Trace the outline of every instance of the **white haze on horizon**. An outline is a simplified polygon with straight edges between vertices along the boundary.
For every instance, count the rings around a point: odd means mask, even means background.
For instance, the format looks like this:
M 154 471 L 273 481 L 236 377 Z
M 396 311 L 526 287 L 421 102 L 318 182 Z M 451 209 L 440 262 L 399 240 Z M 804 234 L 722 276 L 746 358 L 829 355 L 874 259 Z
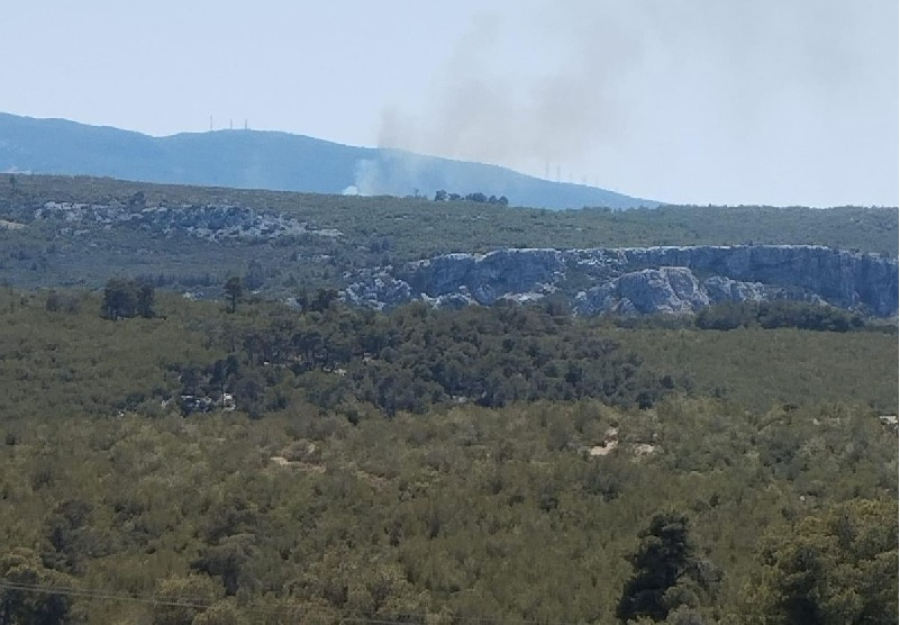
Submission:
M 59 117 L 160 135 L 208 130 L 210 115 L 216 128 L 243 127 L 278 130 L 353 145 L 396 147 L 436 156 L 493 163 L 541 177 L 596 186 L 640 197 L 676 203 L 803 205 L 898 205 L 898 154 L 898 4 L 896 0 L 462 0 L 451 2 L 337 0 L 327 3 L 262 0 L 213 5 L 197 0 L 156 0 L 152 2 L 33 0 L 6 5 L 0 27 L 0 57 L 7 59 L 0 111 L 37 117 Z
M 665 201 L 733 203 L 734 190 L 741 189 L 741 203 L 835 205 L 869 202 L 896 206 L 898 185 L 897 4 L 889 2 L 854 3 L 836 0 L 762 1 L 744 3 L 685 0 L 570 2 L 525 0 L 526 15 L 504 20 L 489 12 L 477 14 L 432 83 L 426 107 L 409 111 L 399 104 L 383 109 L 378 145 L 449 157 L 497 163 L 538 176 L 570 182 L 626 188 L 626 192 Z M 541 75 L 529 77 L 518 65 L 503 64 L 528 41 L 538 43 L 523 56 L 528 63 L 545 63 Z M 672 193 L 690 179 L 692 189 Z

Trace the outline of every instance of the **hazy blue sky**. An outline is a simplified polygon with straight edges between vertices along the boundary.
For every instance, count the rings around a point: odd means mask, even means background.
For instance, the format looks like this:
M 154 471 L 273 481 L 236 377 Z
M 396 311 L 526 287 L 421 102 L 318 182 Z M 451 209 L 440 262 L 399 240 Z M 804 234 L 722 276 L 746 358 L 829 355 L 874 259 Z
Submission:
M 675 202 L 785 205 L 898 204 L 898 0 L 371 0 L 212 2 L 193 0 L 11 0 L 3 3 L 0 37 L 3 78 L 0 88 L 0 111 L 37 117 L 59 117 L 160 135 L 208 130 L 210 114 L 216 128 L 239 126 L 287 131 L 355 145 L 403 147 L 430 154 L 499 163 L 532 174 L 592 184 L 638 196 Z

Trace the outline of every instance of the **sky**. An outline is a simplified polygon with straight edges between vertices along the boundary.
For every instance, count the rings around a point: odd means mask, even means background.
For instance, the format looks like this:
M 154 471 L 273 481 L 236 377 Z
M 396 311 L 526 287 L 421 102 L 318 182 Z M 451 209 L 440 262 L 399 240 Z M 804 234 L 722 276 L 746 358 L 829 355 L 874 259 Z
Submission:
M 59 117 L 90 124 L 114 126 L 158 136 L 231 126 L 283 131 L 354 145 L 403 148 L 422 153 L 503 165 L 535 176 L 593 185 L 635 196 L 674 203 L 779 206 L 898 205 L 899 130 L 898 0 L 328 0 L 266 0 L 218 2 L 189 0 L 7 0 L 0 21 L 0 111 L 35 117 Z

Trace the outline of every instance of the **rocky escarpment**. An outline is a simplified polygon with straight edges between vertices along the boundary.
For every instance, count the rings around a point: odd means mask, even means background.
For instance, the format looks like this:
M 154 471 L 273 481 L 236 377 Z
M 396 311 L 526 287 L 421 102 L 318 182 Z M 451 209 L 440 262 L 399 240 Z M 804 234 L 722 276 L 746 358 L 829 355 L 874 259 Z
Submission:
M 878 316 L 897 315 L 898 297 L 898 264 L 896 259 L 814 246 L 760 246 L 750 245 L 559 250 L 547 249 L 504 249 L 484 255 L 449 254 L 396 267 L 385 267 L 350 277 L 352 282 L 343 295 L 346 301 L 378 309 L 420 299 L 438 306 L 488 305 L 500 299 L 527 301 L 558 293 L 568 298 L 575 313 L 586 315 L 609 313 L 687 313 L 721 301 L 763 300 L 784 298 L 821 302 Z
M 59 223 L 59 235 L 89 235 L 91 226 L 128 228 L 165 236 L 181 233 L 197 238 L 217 242 L 228 240 L 254 238 L 275 238 L 285 236 L 314 235 L 329 237 L 340 237 L 343 233 L 334 229 L 321 229 L 303 221 L 281 215 L 267 213 L 244 207 L 228 205 L 203 205 L 155 206 L 111 204 L 90 204 L 48 201 L 33 211 L 33 220 Z

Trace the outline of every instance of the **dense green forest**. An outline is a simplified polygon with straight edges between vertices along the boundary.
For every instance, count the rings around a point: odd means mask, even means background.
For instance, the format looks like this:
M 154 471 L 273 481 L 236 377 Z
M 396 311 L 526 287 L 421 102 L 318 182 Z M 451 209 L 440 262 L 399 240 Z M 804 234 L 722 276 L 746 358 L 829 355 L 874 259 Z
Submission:
M 898 210 L 872 208 L 666 207 L 618 212 L 601 209 L 555 212 L 468 201 L 351 197 L 145 184 L 84 177 L 0 175 L 0 624 L 127 623 L 147 625 L 267 623 L 576 624 L 648 623 L 707 624 L 897 623 L 897 325 L 893 321 L 799 301 L 724 303 L 687 316 L 574 318 L 563 299 L 452 310 L 414 302 L 384 313 L 341 304 L 338 291 L 355 271 L 458 251 L 486 252 L 502 247 L 579 247 L 764 243 L 823 245 L 897 257 Z
M 108 278 L 121 276 L 152 278 L 156 286 L 214 294 L 229 275 L 250 276 L 251 289 L 281 297 L 292 295 L 299 286 L 341 288 L 344 274 L 366 267 L 400 263 L 452 252 L 486 252 L 505 247 L 550 247 L 560 249 L 611 246 L 766 244 L 812 244 L 898 256 L 898 213 L 896 209 L 851 207 L 823 210 L 803 208 L 678 206 L 620 211 L 589 209 L 557 212 L 463 201 L 437 202 L 424 198 L 358 197 L 136 183 L 97 178 L 0 174 L 0 281 L 24 288 L 82 285 L 98 289 Z M 190 216 L 211 206 L 218 212 L 209 219 L 224 219 L 222 212 L 271 216 L 253 236 L 202 237 L 187 234 Z M 48 202 L 96 205 L 102 207 L 90 220 L 74 221 L 62 211 L 50 211 L 39 219 L 35 213 Z M 155 225 L 142 221 L 145 209 L 162 207 L 187 211 Z M 295 229 L 284 229 L 284 220 L 294 220 Z
M 119 279 L 103 291 L 0 289 L 0 416 L 0 614 L 11 623 L 614 623 L 629 620 L 677 623 L 894 623 L 897 619 L 897 436 L 896 415 L 898 349 L 895 328 L 844 315 L 811 318 L 807 307 L 724 308 L 693 318 L 575 319 L 551 305 L 434 310 L 416 303 L 385 314 L 346 308 L 329 289 L 306 291 L 297 310 L 218 285 L 218 301 L 194 301 Z

